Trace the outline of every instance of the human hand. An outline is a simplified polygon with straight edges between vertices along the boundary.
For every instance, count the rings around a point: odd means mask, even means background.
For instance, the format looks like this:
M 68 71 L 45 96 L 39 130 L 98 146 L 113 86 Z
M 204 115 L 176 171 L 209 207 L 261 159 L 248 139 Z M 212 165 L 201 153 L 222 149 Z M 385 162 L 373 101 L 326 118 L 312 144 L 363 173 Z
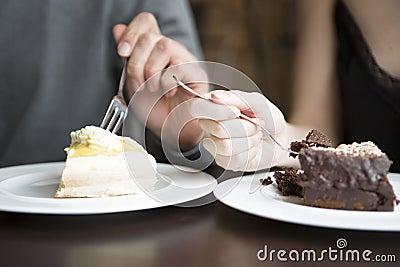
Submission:
M 197 62 L 196 57 L 188 51 L 184 45 L 161 34 L 155 17 L 149 13 L 141 13 L 132 20 L 129 25 L 118 24 L 113 29 L 113 34 L 118 46 L 119 56 L 128 58 L 126 87 L 131 98 L 135 93 L 135 103 L 133 107 L 136 115 L 156 136 L 160 137 L 164 123 L 172 110 L 179 105 L 192 97 L 183 91 L 176 89 L 176 85 L 172 77 L 172 73 L 185 83 L 196 81 L 206 81 L 206 74 L 197 63 L 183 64 L 189 62 Z M 175 120 L 164 129 L 172 139 L 174 135 L 179 134 L 179 145 L 182 150 L 190 149 L 200 141 L 202 132 L 196 120 L 192 121 L 182 126 L 181 116 L 175 116 Z M 203 93 L 209 91 L 206 83 L 194 83 L 189 85 L 194 89 Z M 178 133 L 174 130 L 180 128 L 182 130 Z M 168 66 L 170 71 L 164 71 Z
M 284 146 L 289 146 L 288 130 L 288 126 L 281 111 L 265 97 L 261 94 L 257 93 L 248 93 L 234 90 L 236 91 L 214 91 L 210 93 L 210 96 L 226 106 L 199 99 L 193 100 L 190 109 L 192 116 L 199 119 L 200 125 L 205 133 L 205 138 L 203 142 L 204 147 L 215 157 L 216 163 L 225 169 L 239 171 L 254 171 L 271 167 L 277 165 L 285 161 L 288 156 L 287 152 L 283 151 L 267 136 L 263 136 L 261 129 L 249 121 L 238 118 L 239 113 L 249 116 L 260 123 Z

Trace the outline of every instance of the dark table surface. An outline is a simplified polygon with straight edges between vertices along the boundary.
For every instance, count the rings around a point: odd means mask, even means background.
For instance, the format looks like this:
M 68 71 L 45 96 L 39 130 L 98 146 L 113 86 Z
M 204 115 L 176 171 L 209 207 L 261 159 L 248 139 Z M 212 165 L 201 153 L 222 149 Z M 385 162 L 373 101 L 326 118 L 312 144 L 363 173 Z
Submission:
M 217 201 L 210 204 L 193 208 L 165 207 L 145 211 L 83 216 L 59 216 L 0 213 L 0 266 L 160 266 L 164 267 L 173 266 L 293 266 L 320 266 L 321 262 L 314 263 L 310 262 L 280 261 L 275 256 L 272 260 L 260 261 L 257 257 L 257 252 L 267 246 L 269 251 L 284 249 L 288 253 L 293 250 L 303 251 L 309 249 L 319 252 L 330 247 L 337 250 L 336 242 L 340 237 L 347 240 L 347 249 L 370 250 L 374 253 L 370 257 L 378 254 L 395 255 L 397 263 L 377 263 L 332 261 L 325 257 L 324 266 L 342 265 L 353 266 L 398 266 L 400 261 L 400 233 L 351 231 L 311 227 L 291 224 L 261 218 L 243 213 L 230 208 Z

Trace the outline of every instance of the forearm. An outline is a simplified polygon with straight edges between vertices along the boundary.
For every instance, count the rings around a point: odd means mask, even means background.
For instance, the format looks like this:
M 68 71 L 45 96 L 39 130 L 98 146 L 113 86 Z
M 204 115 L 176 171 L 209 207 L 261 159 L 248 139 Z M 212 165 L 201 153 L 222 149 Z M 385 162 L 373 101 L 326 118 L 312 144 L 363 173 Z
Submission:
M 296 51 L 293 74 L 293 103 L 292 114 L 289 120 L 291 124 L 296 126 L 300 125 L 308 130 L 313 128 L 320 130 L 328 136 L 336 143 L 338 140 L 338 125 L 340 125 L 339 99 L 337 80 L 336 65 L 337 54 L 335 28 L 333 21 L 333 16 L 335 1 L 304 0 L 306 1 L 299 1 L 299 13 L 298 22 L 300 34 Z

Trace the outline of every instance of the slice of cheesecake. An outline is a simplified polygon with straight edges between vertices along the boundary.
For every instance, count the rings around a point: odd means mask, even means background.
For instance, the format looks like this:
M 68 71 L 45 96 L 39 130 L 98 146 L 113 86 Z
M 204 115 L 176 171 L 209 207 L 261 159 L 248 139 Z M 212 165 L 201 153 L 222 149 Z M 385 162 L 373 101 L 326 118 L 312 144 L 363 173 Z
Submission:
M 54 197 L 61 198 L 98 197 L 104 197 L 142 193 L 141 185 L 154 185 L 156 180 L 156 161 L 142 146 L 130 138 L 118 136 L 106 130 L 93 126 L 88 126 L 77 131 L 71 132 L 71 145 L 65 149 L 67 156 L 66 164 L 63 171 L 59 187 Z

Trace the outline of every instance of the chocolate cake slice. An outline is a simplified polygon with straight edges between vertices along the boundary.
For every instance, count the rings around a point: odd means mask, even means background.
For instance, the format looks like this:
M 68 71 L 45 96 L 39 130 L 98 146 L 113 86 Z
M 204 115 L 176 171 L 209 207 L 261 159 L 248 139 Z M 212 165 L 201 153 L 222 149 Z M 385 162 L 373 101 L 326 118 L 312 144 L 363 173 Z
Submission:
M 300 152 L 301 149 L 311 147 L 332 147 L 332 142 L 329 137 L 326 136 L 326 135 L 319 131 L 315 129 L 313 129 L 307 135 L 305 140 L 292 142 L 289 149 L 295 152 Z M 297 157 L 297 154 L 291 153 L 289 155 L 295 158 Z
M 361 143 L 354 143 L 349 145 L 341 144 L 337 148 L 317 146 L 306 147 L 300 150 L 299 158 L 301 166 L 304 172 L 301 176 L 301 186 L 303 187 L 304 199 L 306 205 L 327 208 L 354 210 L 377 211 L 393 211 L 394 207 L 395 195 L 391 186 L 386 176 L 391 163 L 386 154 L 381 151 L 376 145 L 371 142 L 365 142 Z
M 298 183 L 300 182 L 300 178 L 298 172 L 299 171 L 292 168 L 282 168 L 282 171 L 275 171 L 274 174 L 275 181 L 277 185 L 278 189 L 284 196 L 288 196 L 292 195 L 296 196 L 303 197 L 303 191 L 302 186 Z

